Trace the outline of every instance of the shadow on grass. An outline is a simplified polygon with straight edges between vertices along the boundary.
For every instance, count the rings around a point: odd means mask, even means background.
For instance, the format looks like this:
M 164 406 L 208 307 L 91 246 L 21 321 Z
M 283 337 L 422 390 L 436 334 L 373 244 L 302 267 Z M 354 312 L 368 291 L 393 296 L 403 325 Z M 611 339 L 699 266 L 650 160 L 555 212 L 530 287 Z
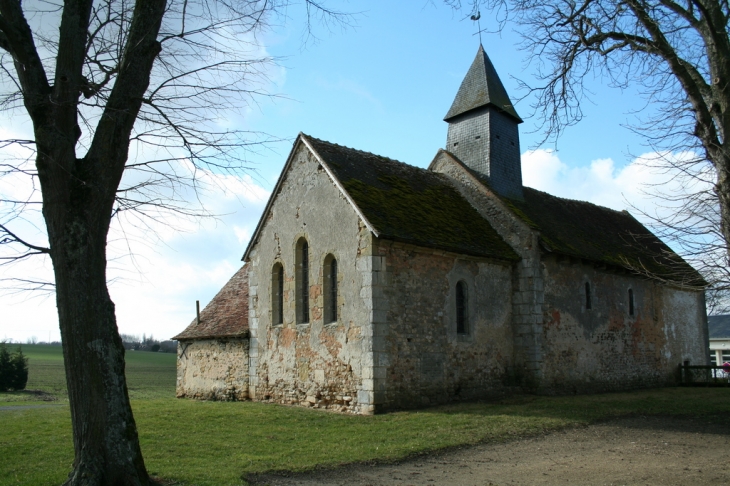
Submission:
M 21 390 L 9 392 L 0 392 L 0 402 L 14 402 L 37 401 L 49 402 L 58 401 L 58 397 L 52 394 L 42 390 L 29 390 Z

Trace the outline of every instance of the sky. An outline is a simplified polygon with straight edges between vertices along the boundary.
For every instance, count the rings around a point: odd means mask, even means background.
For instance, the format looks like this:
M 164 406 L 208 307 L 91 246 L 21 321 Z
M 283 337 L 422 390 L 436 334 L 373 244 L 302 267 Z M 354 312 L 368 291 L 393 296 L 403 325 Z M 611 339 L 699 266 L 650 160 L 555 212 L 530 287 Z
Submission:
M 299 132 L 332 142 L 382 155 L 424 168 L 445 143 L 447 126 L 443 119 L 480 45 L 475 24 L 436 0 L 400 2 L 377 0 L 367 1 L 331 2 L 333 7 L 356 13 L 349 27 L 315 25 L 318 40 L 305 39 L 301 9 L 291 8 L 273 29 L 260 36 L 261 51 L 278 59 L 278 65 L 269 69 L 265 90 L 275 96 L 257 99 L 238 114 L 231 114 L 226 123 L 248 130 L 262 132 L 283 141 L 246 155 L 254 170 L 237 176 L 206 172 L 201 175 L 214 189 L 203 195 L 205 208 L 219 217 L 198 223 L 178 221 L 142 228 L 127 219 L 119 221 L 110 235 L 109 290 L 115 304 L 120 333 L 167 339 L 182 331 L 194 318 L 196 299 L 203 308 L 241 265 L 241 257 L 286 160 L 291 145 Z M 595 79 L 592 101 L 584 104 L 585 118 L 576 126 L 568 127 L 557 142 L 537 146 L 543 137 L 528 98 L 522 100 L 518 80 L 535 84 L 535 66 L 525 65 L 525 54 L 517 48 L 521 38 L 508 27 L 500 33 L 483 33 L 481 40 L 524 122 L 520 127 L 524 184 L 559 196 L 589 201 L 616 209 L 625 209 L 630 204 L 649 209 L 652 203 L 642 196 L 642 184 L 660 182 L 662 178 L 637 162 L 649 151 L 625 125 L 635 120 L 632 113 L 644 103 L 635 91 L 614 89 Z M 48 293 L 14 293 L 6 290 L 0 293 L 0 339 L 22 342 L 60 339 L 54 296 Z M 50 261 L 40 259 L 0 269 L 0 277 L 50 276 Z M 28 122 L 17 112 L 0 115 L 0 139 L 28 130 Z M 29 217 L 19 224 L 31 238 L 42 238 L 42 221 Z M 0 195 L 12 194 L 20 185 L 8 177 L 0 178 Z M 496 24 L 488 12 L 482 12 L 482 29 Z

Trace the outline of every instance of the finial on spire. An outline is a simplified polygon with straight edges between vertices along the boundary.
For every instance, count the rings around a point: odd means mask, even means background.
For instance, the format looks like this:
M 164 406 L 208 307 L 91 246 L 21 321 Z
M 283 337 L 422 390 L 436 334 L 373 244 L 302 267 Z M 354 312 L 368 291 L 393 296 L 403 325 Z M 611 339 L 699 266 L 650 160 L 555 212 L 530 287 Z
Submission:
M 479 35 L 480 46 L 482 44 L 481 31 L 480 21 L 479 21 L 481 16 L 479 10 L 477 10 L 475 14 L 471 15 L 471 17 L 470 17 L 472 21 L 476 21 L 478 25 L 478 30 L 477 34 Z

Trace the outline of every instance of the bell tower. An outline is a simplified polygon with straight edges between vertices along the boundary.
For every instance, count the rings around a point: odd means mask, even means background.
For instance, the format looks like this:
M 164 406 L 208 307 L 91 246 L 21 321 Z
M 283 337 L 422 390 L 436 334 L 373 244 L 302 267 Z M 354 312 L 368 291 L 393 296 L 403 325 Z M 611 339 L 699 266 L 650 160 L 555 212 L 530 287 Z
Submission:
M 487 177 L 491 188 L 502 195 L 511 198 L 523 198 L 518 124 L 523 121 L 516 112 L 507 93 L 483 47 L 480 45 L 478 52 L 458 91 L 454 101 L 444 120 L 448 123 L 448 130 L 446 150 L 458 157 L 466 166 Z

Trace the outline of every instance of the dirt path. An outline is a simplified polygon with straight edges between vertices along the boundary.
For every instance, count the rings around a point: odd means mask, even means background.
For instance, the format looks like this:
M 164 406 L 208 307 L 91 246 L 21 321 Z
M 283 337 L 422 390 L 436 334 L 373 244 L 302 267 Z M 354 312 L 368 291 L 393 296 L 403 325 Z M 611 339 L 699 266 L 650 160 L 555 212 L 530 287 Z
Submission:
M 488 444 L 412 459 L 398 464 L 345 466 L 334 470 L 294 475 L 267 475 L 249 478 L 250 484 L 278 486 L 342 485 L 353 486 L 410 485 L 661 485 L 709 485 L 718 486 L 730 484 L 730 420 L 650 417 L 631 417 L 586 427 L 556 432 L 545 436 L 518 440 L 504 444 Z

